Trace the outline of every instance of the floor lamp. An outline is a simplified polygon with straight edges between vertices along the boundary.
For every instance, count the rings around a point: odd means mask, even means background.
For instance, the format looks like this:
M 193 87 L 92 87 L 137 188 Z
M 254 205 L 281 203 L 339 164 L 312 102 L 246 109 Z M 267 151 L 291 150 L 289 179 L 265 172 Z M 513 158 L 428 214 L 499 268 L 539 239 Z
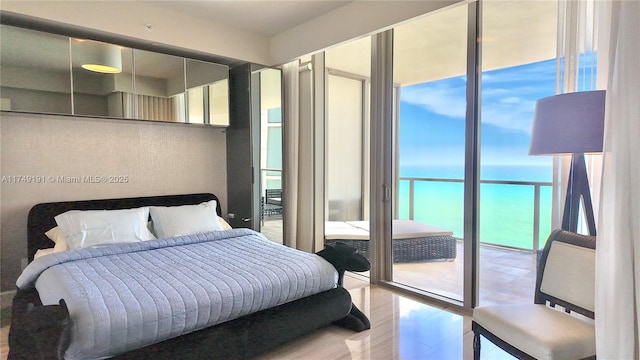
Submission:
M 576 232 L 579 218 L 580 199 L 581 198 L 590 235 L 596 235 L 596 228 L 584 156 L 585 153 L 598 153 L 603 151 L 603 144 L 605 95 L 603 90 L 562 94 L 539 99 L 536 104 L 529 155 L 549 155 L 572 154 L 572 158 L 561 229 Z

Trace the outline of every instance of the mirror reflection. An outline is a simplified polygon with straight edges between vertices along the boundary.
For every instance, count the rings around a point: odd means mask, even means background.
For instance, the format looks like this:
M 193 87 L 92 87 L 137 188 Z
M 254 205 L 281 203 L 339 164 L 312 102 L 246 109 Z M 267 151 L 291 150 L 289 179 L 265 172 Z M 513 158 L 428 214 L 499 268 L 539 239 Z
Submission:
M 281 79 L 282 75 L 280 70 L 266 68 L 253 76 L 259 75 L 260 125 L 260 192 L 262 199 L 261 230 L 267 238 L 278 243 L 283 243 L 283 214 L 285 210 L 282 198 L 283 190 L 282 177 L 283 149 L 282 134 L 282 96 Z
M 135 72 L 134 81 L 135 89 L 129 93 L 124 94 L 125 106 L 131 113 L 126 117 L 135 119 L 152 120 L 173 121 L 184 122 L 185 105 L 184 100 L 185 84 L 184 59 L 175 56 L 139 50 L 134 50 Z
M 81 39 L 70 38 L 69 42 L 71 47 L 73 91 L 73 114 L 80 115 L 100 116 L 126 118 L 136 118 L 127 115 L 125 104 L 122 99 L 122 94 L 133 93 L 132 78 L 133 67 L 132 62 L 131 49 L 121 47 L 116 45 Z
M 117 118 L 206 124 L 228 126 L 228 66 L 165 54 L 129 48 L 102 42 L 68 37 L 4 25 L 0 25 L 0 91 L 1 95 L 0 110 L 96 116 Z
M 60 114 L 69 114 L 71 110 L 71 84 L 69 46 L 69 41 L 67 37 L 7 26 L 1 25 L 0 33 L 0 110 L 27 111 Z
M 190 59 L 185 59 L 185 64 L 186 84 L 188 100 L 187 117 L 189 123 L 202 123 L 216 125 L 228 125 L 229 121 L 228 110 L 228 69 L 226 66 Z
M 224 126 L 229 124 L 229 107 L 228 103 L 229 95 L 229 86 L 228 79 L 226 78 L 218 81 L 212 84 L 208 85 L 209 89 L 209 101 L 210 107 L 209 112 L 210 120 L 210 124 Z

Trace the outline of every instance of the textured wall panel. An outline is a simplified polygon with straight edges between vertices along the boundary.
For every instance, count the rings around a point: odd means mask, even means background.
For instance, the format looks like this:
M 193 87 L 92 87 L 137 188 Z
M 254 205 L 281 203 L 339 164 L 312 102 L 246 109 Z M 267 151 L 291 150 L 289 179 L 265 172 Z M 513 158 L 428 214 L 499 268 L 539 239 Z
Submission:
M 36 203 L 56 201 L 209 192 L 215 193 L 220 199 L 225 213 L 227 204 L 226 173 L 226 138 L 224 129 L 180 124 L 23 114 L 5 114 L 0 117 L 1 160 L 0 217 L 1 223 L 0 232 L 2 291 L 13 290 L 15 281 L 20 271 L 21 259 L 26 258 L 26 222 L 29 209 Z

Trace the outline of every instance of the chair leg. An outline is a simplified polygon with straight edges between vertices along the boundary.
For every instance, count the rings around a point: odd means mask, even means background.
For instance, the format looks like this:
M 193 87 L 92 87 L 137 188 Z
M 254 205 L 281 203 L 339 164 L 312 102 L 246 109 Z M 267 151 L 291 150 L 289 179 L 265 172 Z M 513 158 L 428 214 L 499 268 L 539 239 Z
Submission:
M 480 358 L 481 344 L 480 334 L 478 332 L 474 332 L 473 347 L 473 356 L 474 360 L 479 360 Z

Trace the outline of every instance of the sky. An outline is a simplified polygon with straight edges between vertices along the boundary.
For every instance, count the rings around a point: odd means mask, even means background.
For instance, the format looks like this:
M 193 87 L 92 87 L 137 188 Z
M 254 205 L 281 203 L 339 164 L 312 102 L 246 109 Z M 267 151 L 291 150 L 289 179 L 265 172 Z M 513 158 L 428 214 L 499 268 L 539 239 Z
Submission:
M 556 63 L 553 59 L 535 63 L 485 72 L 482 75 L 481 134 L 481 165 L 539 165 L 550 168 L 552 160 L 549 156 L 528 156 L 531 128 L 536 101 L 541 98 L 555 94 Z M 460 168 L 464 163 L 464 128 L 466 105 L 466 77 L 462 76 L 402 87 L 400 98 L 400 167 L 423 165 L 456 165 Z

